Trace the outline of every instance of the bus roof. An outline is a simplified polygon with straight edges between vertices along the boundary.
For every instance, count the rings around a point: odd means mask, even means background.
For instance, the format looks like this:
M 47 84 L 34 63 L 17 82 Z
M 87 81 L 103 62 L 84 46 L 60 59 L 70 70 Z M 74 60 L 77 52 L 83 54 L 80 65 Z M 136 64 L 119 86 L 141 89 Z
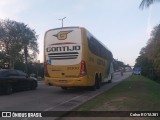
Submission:
M 70 27 L 63 27 L 50 29 L 46 31 L 46 32 L 54 30 L 62 29 L 75 28 L 84 28 L 82 27 L 76 26 L 72 26 Z
M 84 29 L 85 30 L 93 36 L 99 43 L 103 46 L 110 52 L 111 52 L 112 55 L 112 52 L 108 49 L 109 48 L 105 46 L 107 45 L 105 45 L 100 41 L 92 34 L 88 31 L 90 30 L 88 30 L 84 27 L 76 26 L 71 26 L 69 27 L 63 27 L 50 29 L 47 31 L 46 32 L 46 33 L 53 30 L 63 29 L 74 28 Z

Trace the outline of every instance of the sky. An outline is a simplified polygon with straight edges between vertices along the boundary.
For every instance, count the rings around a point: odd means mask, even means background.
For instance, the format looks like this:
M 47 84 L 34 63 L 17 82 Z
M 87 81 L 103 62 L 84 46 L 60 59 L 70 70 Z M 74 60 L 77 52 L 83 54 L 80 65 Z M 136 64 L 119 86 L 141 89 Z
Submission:
M 142 47 L 145 47 L 150 36 L 151 31 L 156 25 L 160 24 L 160 15 L 158 11 L 160 11 L 160 3 L 154 4 L 149 8 L 143 10 L 139 9 L 139 5 L 141 2 L 141 0 L 0 0 L 0 19 L 7 19 L 14 20 L 18 22 L 22 22 L 28 25 L 31 29 L 35 29 L 37 35 L 39 35 L 38 40 L 39 51 L 38 58 L 43 63 L 43 47 L 44 35 L 47 30 L 61 27 L 61 21 L 57 19 L 60 19 L 66 17 L 64 20 L 64 27 L 75 26 L 79 26 L 84 27 L 90 31 L 95 37 L 109 48 L 112 52 L 114 58 L 124 62 L 125 64 L 134 65 L 136 59 L 139 55 L 139 53 Z

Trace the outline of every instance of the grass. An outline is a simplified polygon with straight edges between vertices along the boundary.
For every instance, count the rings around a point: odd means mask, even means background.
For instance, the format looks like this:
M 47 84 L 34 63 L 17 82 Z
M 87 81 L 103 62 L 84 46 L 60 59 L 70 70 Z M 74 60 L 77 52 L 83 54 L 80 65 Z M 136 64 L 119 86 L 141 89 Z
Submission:
M 85 103 L 76 109 L 78 111 L 160 111 L 160 84 L 157 83 L 153 81 L 142 76 L 134 75 L 132 75 L 132 76 L 122 82 L 116 86 L 104 93 Z M 153 118 L 154 120 L 156 119 L 157 120 L 160 118 Z

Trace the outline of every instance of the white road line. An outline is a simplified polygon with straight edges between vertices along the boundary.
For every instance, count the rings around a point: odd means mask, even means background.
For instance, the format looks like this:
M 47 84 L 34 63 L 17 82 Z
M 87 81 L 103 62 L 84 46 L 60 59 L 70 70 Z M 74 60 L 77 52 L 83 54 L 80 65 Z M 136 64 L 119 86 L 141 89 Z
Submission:
M 73 98 L 59 104 L 55 106 L 48 108 L 42 111 L 49 111 L 61 105 L 71 101 L 80 97 L 84 95 L 83 93 L 82 95 L 81 95 L 74 97 Z
M 73 98 L 61 103 L 57 105 L 43 110 L 44 111 L 49 111 L 61 105 L 71 101 L 80 97 L 84 95 L 85 94 L 81 94 L 81 95 L 74 97 Z M 25 119 L 21 119 L 24 120 L 28 120 L 32 118 L 23 118 Z M 87 93 L 88 93 L 88 92 L 87 91 Z

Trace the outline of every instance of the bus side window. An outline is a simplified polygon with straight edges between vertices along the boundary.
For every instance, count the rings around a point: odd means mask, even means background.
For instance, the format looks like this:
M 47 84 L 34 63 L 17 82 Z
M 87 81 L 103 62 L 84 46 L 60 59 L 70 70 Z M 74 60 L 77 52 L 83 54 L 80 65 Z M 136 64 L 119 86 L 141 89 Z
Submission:
M 110 52 L 106 50 L 104 46 L 99 43 L 93 36 L 87 35 L 88 46 L 91 52 L 97 56 L 101 57 L 105 59 L 110 58 Z
M 91 52 L 95 54 L 96 53 L 95 49 L 95 45 L 93 37 L 88 37 L 88 46 Z

